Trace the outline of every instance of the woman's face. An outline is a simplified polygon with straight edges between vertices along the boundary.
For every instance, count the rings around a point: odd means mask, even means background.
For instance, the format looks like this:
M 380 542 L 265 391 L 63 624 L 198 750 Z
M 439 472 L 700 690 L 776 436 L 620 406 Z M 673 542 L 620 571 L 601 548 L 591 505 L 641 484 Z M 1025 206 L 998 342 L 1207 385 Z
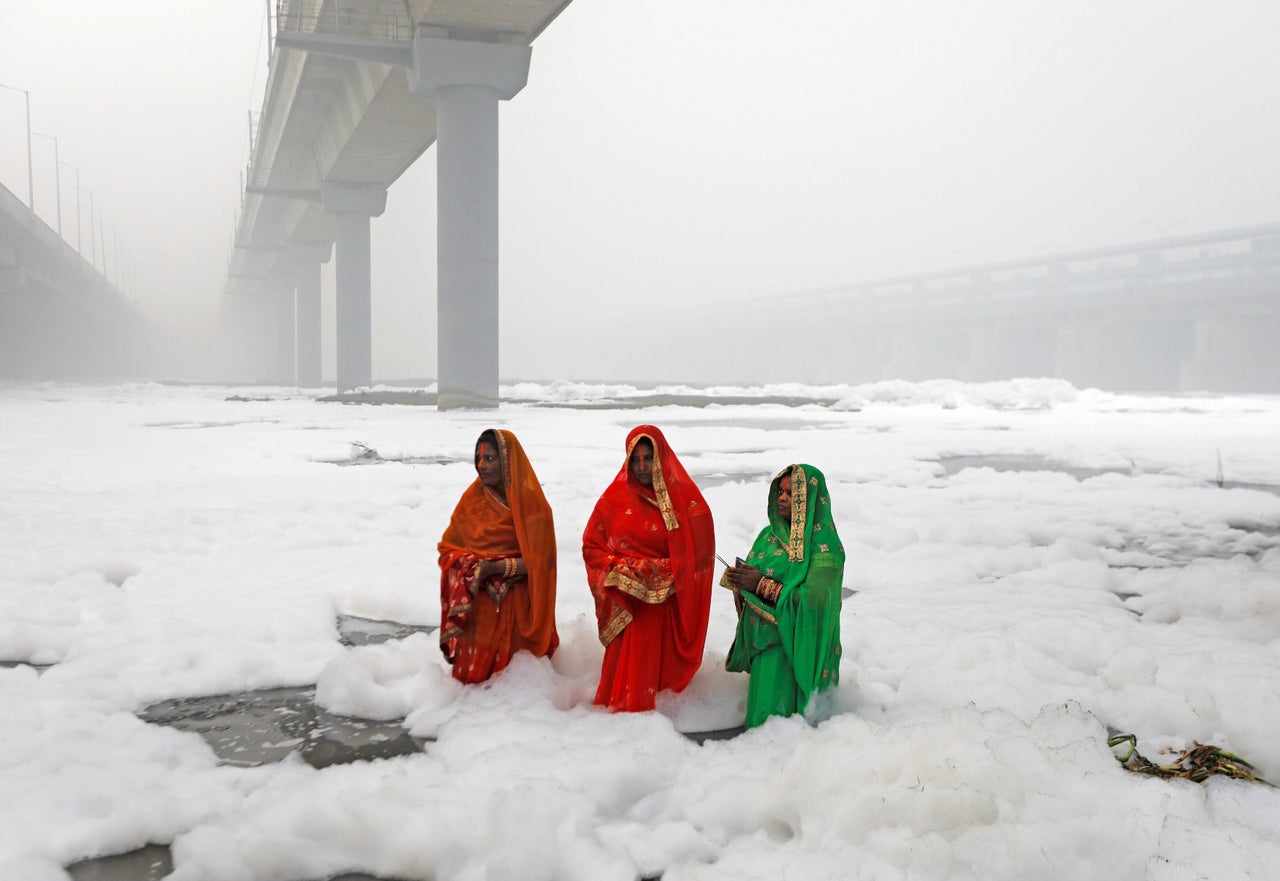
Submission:
M 781 520 L 785 523 L 790 523 L 792 514 L 791 499 L 791 476 L 789 472 L 780 479 L 775 500 L 775 510 Z
M 488 441 L 481 441 L 476 444 L 475 455 L 475 467 L 479 478 L 483 486 L 493 489 L 500 489 L 503 484 L 500 459 L 496 447 Z
M 653 481 L 653 475 L 652 471 L 654 455 L 653 444 L 646 439 L 640 439 L 633 448 L 629 460 L 629 468 L 631 476 L 644 487 L 652 487 Z

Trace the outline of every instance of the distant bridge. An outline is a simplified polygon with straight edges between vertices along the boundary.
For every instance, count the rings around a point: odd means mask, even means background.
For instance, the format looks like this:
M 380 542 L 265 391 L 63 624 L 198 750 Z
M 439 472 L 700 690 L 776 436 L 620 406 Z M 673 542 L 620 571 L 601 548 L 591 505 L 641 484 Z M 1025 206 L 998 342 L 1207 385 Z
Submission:
M 11 191 L 0 184 L 0 376 L 79 378 L 136 374 L 143 367 L 144 329 L 140 316 L 118 289 Z
M 1021 376 L 1058 376 L 1081 386 L 1136 390 L 1280 392 L 1280 223 L 1276 223 L 919 275 L 748 301 L 735 308 L 760 342 L 756 350 L 776 376 L 791 376 L 797 364 L 809 364 L 809 381 L 919 380 L 941 376 L 979 382 Z M 786 329 L 792 326 L 812 328 L 803 352 L 788 348 Z

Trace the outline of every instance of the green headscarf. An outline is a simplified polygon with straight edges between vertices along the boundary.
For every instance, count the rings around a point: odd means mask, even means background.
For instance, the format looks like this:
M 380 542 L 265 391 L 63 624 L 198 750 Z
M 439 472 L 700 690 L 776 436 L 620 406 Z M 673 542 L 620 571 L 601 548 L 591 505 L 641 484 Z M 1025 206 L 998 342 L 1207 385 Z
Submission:
M 739 626 L 725 666 L 731 671 L 750 671 L 752 677 L 746 721 L 749 728 L 770 716 L 803 711 L 814 693 L 838 684 L 841 651 L 839 625 L 845 553 L 832 517 L 830 499 L 823 473 L 809 464 L 795 464 L 783 469 L 771 482 L 767 508 L 769 525 L 761 531 L 745 560 L 766 576 L 783 584 L 775 606 L 751 593 L 737 592 Z M 774 505 L 782 478 L 791 476 L 791 516 L 789 524 L 779 517 Z

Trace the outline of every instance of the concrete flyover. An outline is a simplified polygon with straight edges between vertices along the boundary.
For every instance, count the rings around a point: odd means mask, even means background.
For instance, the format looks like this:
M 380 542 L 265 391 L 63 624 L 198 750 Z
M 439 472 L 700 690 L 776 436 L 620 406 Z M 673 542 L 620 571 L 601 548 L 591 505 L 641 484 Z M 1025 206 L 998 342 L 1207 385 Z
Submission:
M 145 326 L 139 314 L 117 288 L 8 189 L 0 185 L 0 376 L 74 379 L 128 376 L 139 372 L 145 367 Z
M 799 379 L 818 382 L 863 382 L 896 379 L 955 378 L 978 382 L 1028 376 L 1059 377 L 1081 386 L 1140 391 L 1280 392 L 1280 223 L 1276 223 L 919 275 L 736 303 L 734 323 L 761 379 Z M 808 328 L 801 347 L 790 342 L 789 327 Z
M 569 0 L 277 0 L 275 37 L 264 104 L 254 131 L 225 302 L 228 309 L 257 316 L 264 331 L 263 347 L 273 352 L 269 372 L 275 381 L 320 385 L 320 265 L 335 259 L 338 389 L 346 390 L 372 384 L 370 257 L 370 219 L 383 213 L 387 190 L 421 154 L 438 141 L 438 363 L 440 407 L 496 406 L 498 393 L 498 101 L 511 99 L 526 83 L 533 41 L 568 4 Z

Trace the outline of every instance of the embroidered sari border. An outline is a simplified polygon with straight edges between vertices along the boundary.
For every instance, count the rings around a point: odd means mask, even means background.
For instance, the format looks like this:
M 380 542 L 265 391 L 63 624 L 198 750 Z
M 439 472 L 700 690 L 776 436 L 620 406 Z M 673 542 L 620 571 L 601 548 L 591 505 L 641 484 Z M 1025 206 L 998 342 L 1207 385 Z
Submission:
M 604 580 L 604 586 L 614 588 L 647 604 L 659 604 L 666 601 L 674 592 L 674 582 L 669 582 L 662 586 L 656 588 L 652 588 L 630 575 L 616 568 L 609 571 Z
M 662 515 L 665 527 L 669 532 L 679 528 L 679 524 L 662 471 L 661 458 L 658 453 L 659 446 L 655 439 L 646 434 L 640 434 L 633 438 L 627 449 L 627 457 L 631 456 L 636 446 L 642 439 L 648 441 L 654 451 L 652 470 L 653 487 L 657 501 L 657 505 Z
M 634 616 L 629 612 L 619 607 L 615 607 L 615 612 L 610 618 L 605 627 L 601 629 L 599 636 L 602 645 L 606 647 L 634 620 Z

